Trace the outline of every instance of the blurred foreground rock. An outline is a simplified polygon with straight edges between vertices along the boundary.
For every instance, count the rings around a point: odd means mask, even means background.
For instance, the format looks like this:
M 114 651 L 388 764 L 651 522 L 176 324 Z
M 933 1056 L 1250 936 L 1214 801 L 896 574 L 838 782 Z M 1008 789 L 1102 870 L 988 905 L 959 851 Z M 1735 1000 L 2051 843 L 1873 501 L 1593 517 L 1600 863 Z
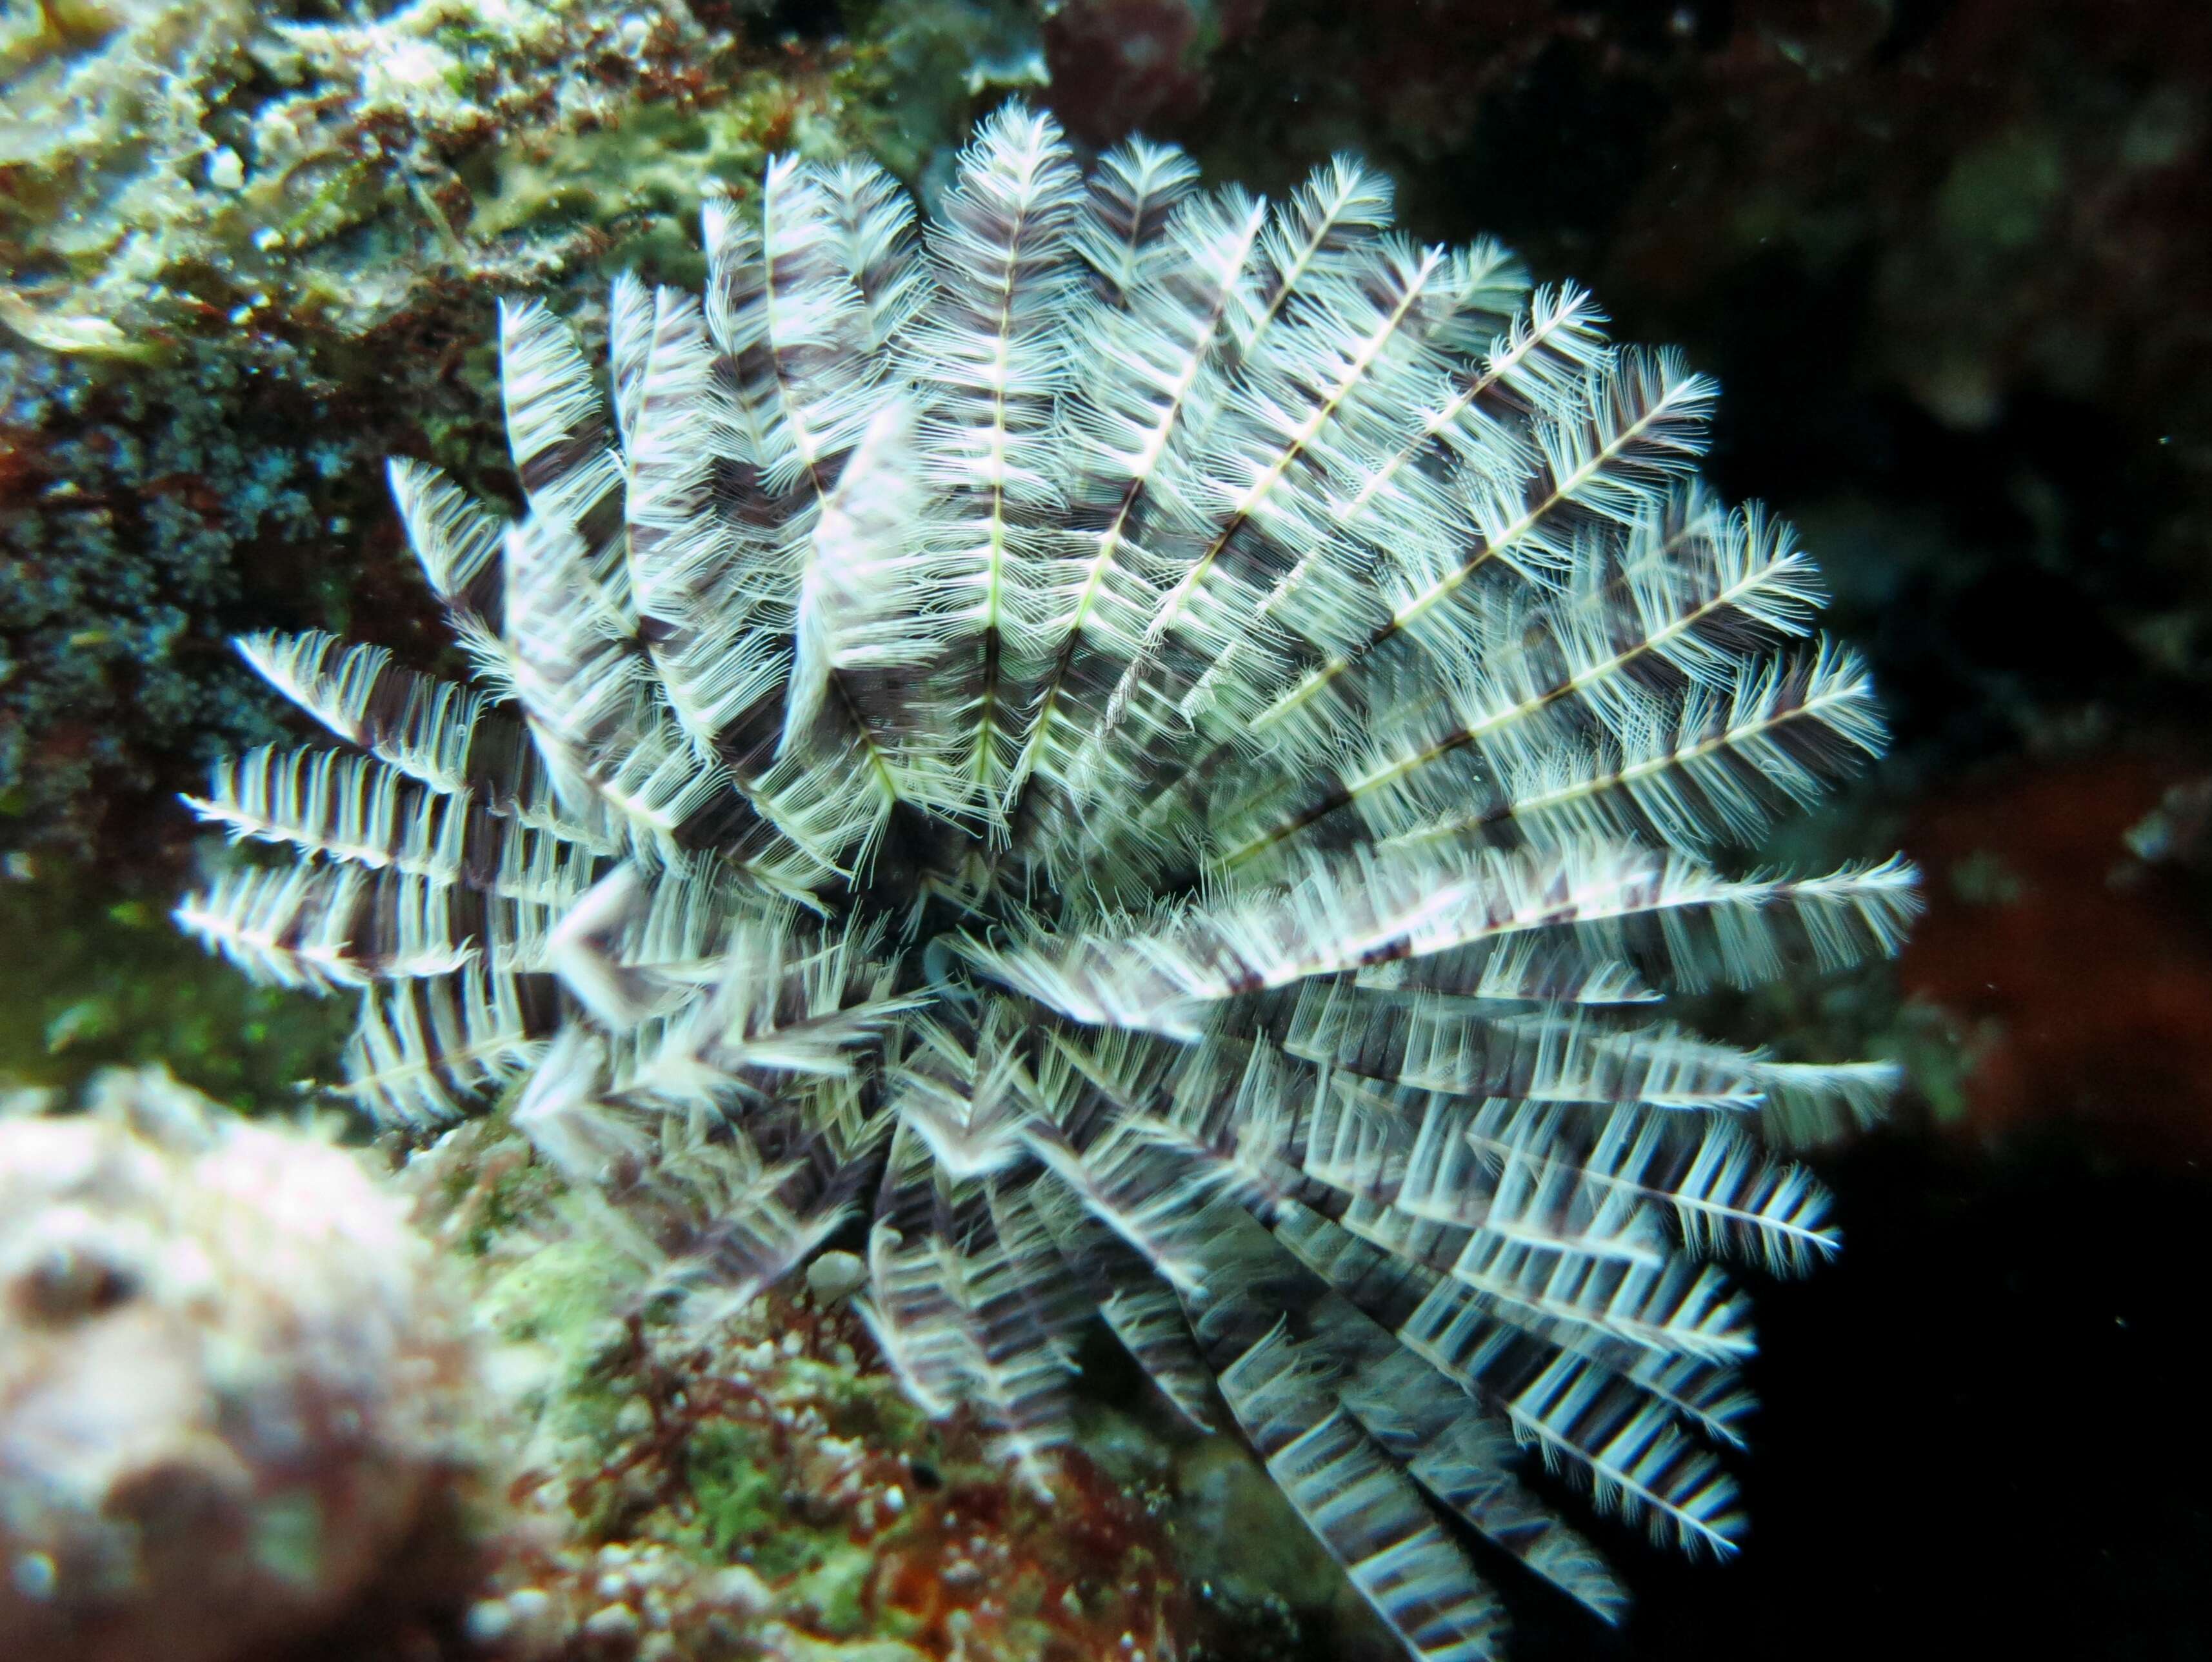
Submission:
M 43 1662 L 210 1662 L 283 1642 L 329 1621 L 366 1588 L 464 1466 L 455 1434 L 471 1356 L 425 1243 L 407 1225 L 404 1206 L 345 1151 L 308 1136 L 240 1123 L 155 1072 L 104 1076 L 89 1113 L 0 1117 L 0 1654 Z

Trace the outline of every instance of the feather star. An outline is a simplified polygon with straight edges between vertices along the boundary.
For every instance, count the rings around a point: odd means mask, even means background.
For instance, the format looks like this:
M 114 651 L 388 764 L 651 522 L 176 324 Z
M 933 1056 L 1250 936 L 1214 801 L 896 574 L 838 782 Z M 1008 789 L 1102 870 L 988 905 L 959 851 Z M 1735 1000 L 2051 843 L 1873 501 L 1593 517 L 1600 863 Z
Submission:
M 1230 1420 L 1411 1656 L 1457 1661 L 1498 1652 L 1504 1616 L 1438 1513 L 1463 1523 L 1608 1622 L 1626 1598 L 1595 1549 L 1522 1480 L 1531 1452 L 1663 1540 L 1726 1555 L 1741 1529 L 1737 1487 L 1714 1449 L 1740 1443 L 1747 1304 L 1716 1258 L 1796 1273 L 1836 1250 L 1822 1185 L 1768 1147 L 1803 1147 L 1879 1110 L 1887 1067 L 1786 1063 L 1662 1020 L 1664 995 L 1891 952 L 1914 910 L 1914 874 L 1899 860 L 1803 877 L 1728 861 L 1884 744 L 1861 661 L 1814 634 L 1817 576 L 1784 525 L 1715 502 L 1694 474 L 1712 389 L 1674 356 L 1610 345 L 1583 291 L 1535 288 L 1500 247 L 1423 248 L 1393 231 L 1388 182 L 1339 159 L 1285 203 L 1200 189 L 1183 154 L 1136 141 L 1082 171 L 1051 119 L 1012 105 L 981 125 L 930 225 L 877 166 L 774 161 L 754 204 L 708 198 L 705 296 L 616 283 L 604 384 L 562 320 L 529 301 L 502 307 L 501 380 L 523 513 L 509 523 L 423 465 L 392 466 L 399 512 L 474 673 L 462 687 L 320 634 L 249 638 L 245 655 L 349 748 L 233 758 L 192 807 L 235 835 L 288 846 L 292 864 L 238 867 L 179 908 L 180 921 L 258 978 L 362 997 L 345 1088 L 388 1123 L 430 1129 L 502 1089 L 543 1158 L 607 1200 L 705 1320 L 755 1295 L 842 1233 L 866 1236 L 865 1314 L 887 1364 L 927 1412 L 977 1414 L 1030 1484 L 1050 1490 L 1083 1325 L 1098 1317 L 1194 1424 Z

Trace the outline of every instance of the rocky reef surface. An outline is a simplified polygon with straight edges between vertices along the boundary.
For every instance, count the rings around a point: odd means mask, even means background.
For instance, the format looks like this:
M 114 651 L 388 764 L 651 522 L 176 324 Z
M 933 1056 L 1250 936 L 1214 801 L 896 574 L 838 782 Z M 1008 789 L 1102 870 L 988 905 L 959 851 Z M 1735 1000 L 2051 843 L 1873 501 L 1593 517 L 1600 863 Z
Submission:
M 399 542 L 382 481 L 386 457 L 422 456 L 495 496 L 509 485 L 489 347 L 495 298 L 526 289 L 588 314 L 617 268 L 695 281 L 693 221 L 709 179 L 748 187 L 771 151 L 869 149 L 917 175 L 942 154 L 979 104 L 1043 75 L 1033 17 L 961 0 L 858 9 L 851 31 L 802 36 L 750 9 L 562 0 L 423 0 L 400 8 L 94 0 L 9 7 L 0 35 L 0 935 L 46 941 L 46 972 L 21 982 L 3 1066 L 15 1076 L 66 1083 L 106 1062 L 166 1060 L 210 1089 L 269 1103 L 329 1058 L 330 1031 L 304 1004 L 208 990 L 145 933 L 191 855 L 173 801 L 217 755 L 279 736 L 284 718 L 228 647 L 255 627 L 322 627 L 376 636 L 431 661 L 441 637 Z
M 928 1422 L 874 1362 L 846 1299 L 862 1273 L 849 1254 L 827 1254 L 800 1282 L 702 1328 L 654 1295 L 651 1246 L 581 1202 L 498 1117 L 461 1128 L 404 1160 L 230 1114 L 160 1071 L 101 1075 L 82 1105 L 21 1095 L 0 1113 L 0 1641 L 12 1653 L 73 1662 L 379 1658 L 526 1662 L 1019 1662 L 1267 1654 L 1304 1632 L 1350 1654 L 1389 1651 L 1249 1459 L 1222 1440 L 1166 1437 L 1140 1403 L 1092 1405 L 1082 1449 L 1061 1462 L 1049 1501 L 1017 1476 L 964 1418 Z
M 878 1367 L 845 1297 L 861 1278 L 857 1259 L 831 1253 L 796 1284 L 702 1327 L 653 1296 L 651 1247 L 574 1196 L 497 1117 L 459 1129 L 409 1161 L 398 1178 L 427 1230 L 468 1286 L 485 1367 L 503 1404 L 504 1505 L 484 1540 L 485 1573 L 440 1640 L 443 1654 L 549 1660 L 637 1657 L 659 1662 L 784 1658 L 904 1662 L 955 1654 L 994 1662 L 1037 1657 L 1179 1656 L 1191 1615 L 1171 1540 L 1170 1452 L 1131 1421 L 1099 1429 L 1103 1461 L 1070 1459 L 1051 1503 L 1030 1493 L 965 1422 L 928 1422 Z M 1117 1443 L 1135 1464 L 1109 1476 Z

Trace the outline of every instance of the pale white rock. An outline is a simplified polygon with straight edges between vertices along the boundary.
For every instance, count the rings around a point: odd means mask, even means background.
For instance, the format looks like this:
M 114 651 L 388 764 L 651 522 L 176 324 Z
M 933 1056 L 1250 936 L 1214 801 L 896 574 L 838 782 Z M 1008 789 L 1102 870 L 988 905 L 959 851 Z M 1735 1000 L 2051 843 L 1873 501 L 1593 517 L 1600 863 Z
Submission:
M 210 1662 L 310 1635 L 363 1588 L 408 1533 L 427 1495 L 453 1473 L 469 1353 L 400 1199 L 377 1184 L 351 1154 L 312 1137 L 238 1121 L 158 1073 L 108 1075 L 89 1112 L 0 1117 L 0 1656 L 55 1662 Z

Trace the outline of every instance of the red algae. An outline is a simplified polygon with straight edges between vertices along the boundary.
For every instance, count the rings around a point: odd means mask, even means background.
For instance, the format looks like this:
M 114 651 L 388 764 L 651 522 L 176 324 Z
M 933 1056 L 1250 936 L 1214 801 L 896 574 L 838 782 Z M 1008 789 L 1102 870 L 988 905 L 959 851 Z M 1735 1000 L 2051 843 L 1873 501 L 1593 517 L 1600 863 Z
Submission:
M 1987 1136 L 2055 1119 L 2094 1127 L 2099 1141 L 2137 1148 L 2212 1147 L 2212 944 L 2179 877 L 2132 860 L 2124 837 L 2189 770 L 2148 756 L 2123 755 L 2014 767 L 1945 796 L 1908 840 L 1931 874 L 1929 911 L 1899 965 L 1905 995 L 1938 1007 L 1961 1029 L 1966 1049 L 1966 1123 Z

